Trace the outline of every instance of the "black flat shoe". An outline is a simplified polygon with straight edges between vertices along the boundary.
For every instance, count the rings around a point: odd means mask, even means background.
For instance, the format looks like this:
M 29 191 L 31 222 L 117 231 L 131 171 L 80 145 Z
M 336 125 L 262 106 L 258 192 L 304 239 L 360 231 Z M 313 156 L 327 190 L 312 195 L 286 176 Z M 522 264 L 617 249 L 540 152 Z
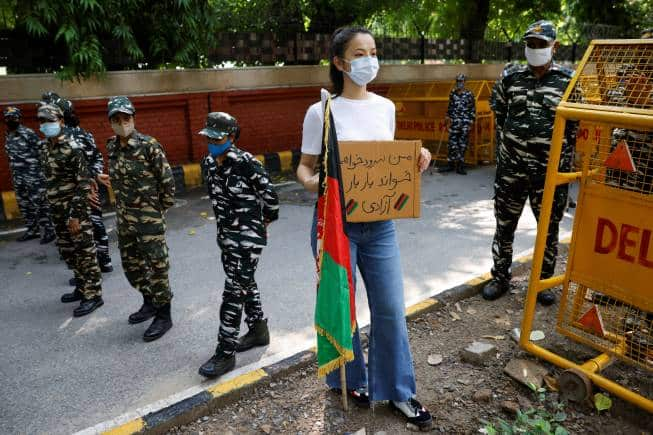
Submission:
M 357 407 L 366 408 L 370 408 L 370 402 L 368 393 L 365 389 L 361 388 L 362 389 L 355 389 L 347 390 L 347 395 Z M 339 388 L 332 388 L 331 390 L 335 393 L 340 397 L 343 391 Z
M 401 402 L 389 401 L 390 408 L 404 416 L 407 422 L 417 426 L 422 431 L 429 431 L 432 426 L 432 417 L 429 411 L 424 408 L 416 399 L 412 398 L 405 402 Z

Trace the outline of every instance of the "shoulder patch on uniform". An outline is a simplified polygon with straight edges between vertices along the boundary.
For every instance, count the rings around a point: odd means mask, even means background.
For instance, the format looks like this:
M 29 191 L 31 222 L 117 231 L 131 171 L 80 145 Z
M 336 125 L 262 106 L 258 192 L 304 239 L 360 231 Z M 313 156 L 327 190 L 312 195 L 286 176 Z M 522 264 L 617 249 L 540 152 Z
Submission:
M 526 65 L 521 64 L 517 63 L 507 63 L 502 72 L 501 77 L 504 78 L 511 75 L 519 72 L 523 72 L 527 70 L 528 66 Z
M 552 67 L 552 69 L 561 73 L 566 76 L 571 78 L 575 74 L 574 70 L 559 64 L 554 63 Z

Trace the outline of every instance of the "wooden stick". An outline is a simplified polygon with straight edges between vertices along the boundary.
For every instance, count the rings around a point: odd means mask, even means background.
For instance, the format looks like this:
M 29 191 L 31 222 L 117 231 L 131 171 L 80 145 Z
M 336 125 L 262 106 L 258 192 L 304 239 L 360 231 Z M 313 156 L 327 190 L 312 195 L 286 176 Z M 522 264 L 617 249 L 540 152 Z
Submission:
M 344 364 L 340 368 L 340 380 L 341 382 L 342 400 L 343 409 L 346 413 L 348 410 L 347 387 L 346 380 L 346 369 Z

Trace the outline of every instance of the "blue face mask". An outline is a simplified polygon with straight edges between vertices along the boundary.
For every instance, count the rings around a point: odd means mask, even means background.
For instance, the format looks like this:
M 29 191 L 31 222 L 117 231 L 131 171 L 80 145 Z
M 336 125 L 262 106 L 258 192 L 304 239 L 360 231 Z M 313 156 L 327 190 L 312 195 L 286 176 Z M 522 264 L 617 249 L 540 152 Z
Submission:
M 212 157 L 217 157 L 223 154 L 232 144 L 230 139 L 229 139 L 223 144 L 208 143 L 208 150 Z
M 49 138 L 58 136 L 59 135 L 61 131 L 61 127 L 59 123 L 57 122 L 46 122 L 41 124 L 40 125 L 40 130 L 45 136 Z

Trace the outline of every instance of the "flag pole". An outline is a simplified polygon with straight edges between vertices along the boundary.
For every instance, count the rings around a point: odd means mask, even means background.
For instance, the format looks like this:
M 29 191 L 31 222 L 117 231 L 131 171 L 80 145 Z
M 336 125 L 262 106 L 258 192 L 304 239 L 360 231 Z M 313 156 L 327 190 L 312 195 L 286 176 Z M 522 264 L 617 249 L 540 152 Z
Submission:
M 346 378 L 346 369 L 344 363 L 340 368 L 340 377 L 341 385 L 342 401 L 343 409 L 346 413 L 348 410 L 348 406 Z

